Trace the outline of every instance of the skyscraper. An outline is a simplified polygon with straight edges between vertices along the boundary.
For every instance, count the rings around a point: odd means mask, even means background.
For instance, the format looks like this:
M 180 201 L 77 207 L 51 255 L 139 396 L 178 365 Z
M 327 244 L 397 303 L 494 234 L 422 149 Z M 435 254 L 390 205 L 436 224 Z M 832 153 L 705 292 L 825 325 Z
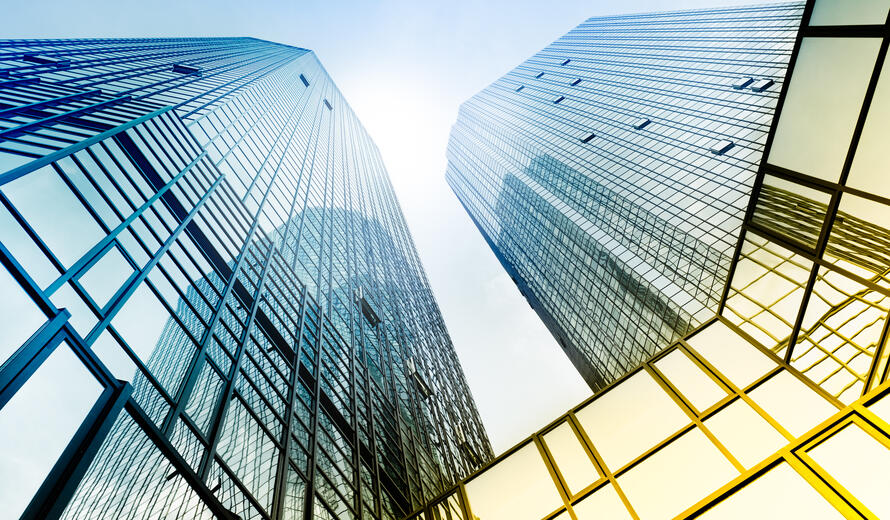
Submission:
M 311 51 L 248 38 L 0 41 L 0 427 L 0 496 L 4 517 L 47 518 L 401 518 L 493 455 L 376 146 Z
M 715 314 L 730 261 L 800 19 L 802 2 L 589 19 L 463 104 L 451 134 L 446 179 L 509 274 L 592 389 L 600 389 Z
M 623 520 L 781 518 L 890 518 L 887 490 L 890 485 L 890 379 L 888 375 L 890 291 L 890 185 L 886 182 L 890 159 L 886 145 L 890 138 L 890 2 L 808 1 L 777 108 L 733 259 L 719 314 L 612 385 L 555 420 L 426 507 L 426 518 L 506 520 L 597 519 Z

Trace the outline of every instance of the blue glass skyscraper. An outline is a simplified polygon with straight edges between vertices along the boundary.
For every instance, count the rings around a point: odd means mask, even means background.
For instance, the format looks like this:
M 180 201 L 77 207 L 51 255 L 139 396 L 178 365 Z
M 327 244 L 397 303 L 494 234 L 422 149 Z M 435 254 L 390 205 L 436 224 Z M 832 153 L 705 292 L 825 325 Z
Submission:
M 712 316 L 720 300 L 745 209 L 801 17 L 803 3 L 590 18 L 464 103 L 451 133 L 446 179 L 511 277 L 592 389 L 600 389 Z
M 0 41 L 0 469 L 0 499 L 6 516 L 30 518 L 400 518 L 491 457 L 492 452 L 378 151 L 312 51 L 248 38 L 188 39 Z

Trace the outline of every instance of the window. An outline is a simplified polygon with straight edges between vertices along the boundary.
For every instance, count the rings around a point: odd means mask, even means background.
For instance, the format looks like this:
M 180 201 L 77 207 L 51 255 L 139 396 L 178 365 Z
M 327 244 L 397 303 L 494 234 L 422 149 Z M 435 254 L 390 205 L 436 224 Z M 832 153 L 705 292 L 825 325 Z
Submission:
M 539 78 L 540 78 L 544 76 L 544 72 L 540 72 L 534 77 Z
M 185 74 L 189 74 L 200 75 L 201 69 L 197 67 L 179 64 L 174 64 L 172 71 L 176 73 Z
M 553 102 L 554 104 L 558 104 L 564 100 L 565 98 L 565 96 L 558 96 Z
M 747 78 L 742 78 L 738 80 L 732 84 L 732 88 L 739 90 L 743 89 L 753 83 L 754 79 L 750 77 L 745 77 Z
M 582 80 L 581 78 L 577 78 L 571 82 L 570 85 L 572 86 L 576 86 L 580 84 Z
M 772 79 L 760 79 L 753 82 L 749 87 L 751 91 L 756 92 L 762 92 L 766 90 L 775 83 Z
M 66 68 L 70 66 L 71 61 L 67 59 L 58 59 L 46 57 L 35 54 L 28 54 L 22 57 L 22 60 L 26 62 L 44 65 L 55 65 L 59 68 Z
M 514 90 L 517 92 L 519 92 L 523 90 L 524 89 L 524 85 L 521 85 Z
M 324 99 L 324 103 L 326 107 L 330 110 L 332 110 L 333 109 L 331 103 L 326 99 Z
M 723 155 L 727 152 L 734 147 L 734 143 L 728 140 L 720 140 L 715 144 L 710 147 L 710 152 L 716 155 Z
M 561 64 L 561 66 L 564 66 L 570 63 L 571 61 L 571 59 L 565 59 Z
M 635 120 L 634 120 L 632 124 L 633 128 L 637 129 L 638 130 L 642 129 L 648 125 L 651 121 L 647 118 L 639 118 Z
M 309 86 L 309 82 L 305 76 L 304 74 L 300 74 L 299 77 L 302 83 L 307 87 Z
M 592 133 L 587 136 L 583 138 L 580 139 L 582 143 L 587 143 L 591 141 L 595 136 L 595 135 L 596 134 Z

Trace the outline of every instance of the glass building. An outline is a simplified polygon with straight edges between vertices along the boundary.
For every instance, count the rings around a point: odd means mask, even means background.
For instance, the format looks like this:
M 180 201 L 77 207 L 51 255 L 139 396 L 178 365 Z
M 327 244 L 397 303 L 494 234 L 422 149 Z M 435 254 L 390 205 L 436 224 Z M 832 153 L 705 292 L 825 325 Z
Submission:
M 890 1 L 809 0 L 804 10 L 800 29 L 744 219 L 718 315 L 507 452 L 411 517 L 426 520 L 550 520 L 703 518 L 709 520 L 758 518 L 859 519 L 890 518 L 890 381 L 888 377 L 890 289 L 890 155 L 886 144 L 890 141 Z
M 2 518 L 131 519 L 155 518 L 400 519 L 491 458 L 493 454 L 377 149 L 312 51 L 248 38 L 0 41 L 0 483 Z
M 736 241 L 800 21 L 803 3 L 782 3 L 746 7 L 591 18 L 464 103 L 451 133 L 446 179 L 509 274 L 592 389 L 600 389 L 714 315 L 721 297 Z

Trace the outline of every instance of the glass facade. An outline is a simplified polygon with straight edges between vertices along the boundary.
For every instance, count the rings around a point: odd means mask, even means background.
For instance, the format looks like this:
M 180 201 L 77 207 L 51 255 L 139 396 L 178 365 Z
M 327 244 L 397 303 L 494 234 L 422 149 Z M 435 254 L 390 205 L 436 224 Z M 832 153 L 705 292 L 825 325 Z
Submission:
M 393 519 L 405 516 L 492 457 L 491 449 L 378 151 L 312 51 L 249 38 L 0 41 L 0 467 L 0 498 L 4 518 L 206 518 Z
M 446 179 L 501 262 L 592 389 L 599 390 L 714 315 L 719 304 L 744 213 L 781 88 L 804 3 L 785 3 L 747 7 L 594 18 L 586 21 L 466 102 L 451 133 Z
M 767 140 L 717 316 L 713 318 L 512 449 L 415 514 L 412 519 L 559 520 L 700 518 L 707 519 L 768 518 L 888 518 L 890 510 L 886 491 L 890 485 L 890 383 L 888 363 L 890 192 L 887 187 L 890 93 L 887 52 L 890 41 L 890 0 L 862 1 L 818 0 L 807 3 L 775 118 Z

